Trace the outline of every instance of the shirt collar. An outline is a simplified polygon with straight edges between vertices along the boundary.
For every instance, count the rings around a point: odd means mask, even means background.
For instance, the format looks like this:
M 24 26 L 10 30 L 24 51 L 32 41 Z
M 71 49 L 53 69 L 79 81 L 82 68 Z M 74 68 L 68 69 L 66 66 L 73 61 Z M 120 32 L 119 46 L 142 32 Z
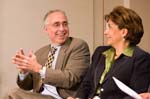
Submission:
M 103 52 L 103 53 L 105 56 L 111 58 L 109 59 L 113 59 L 113 58 L 115 54 L 115 50 L 112 46 L 111 48 Z M 123 52 L 122 54 L 129 57 L 132 57 L 134 49 L 134 47 L 132 46 L 128 46 Z
M 50 46 L 58 49 L 62 47 L 59 45 L 52 45 Z

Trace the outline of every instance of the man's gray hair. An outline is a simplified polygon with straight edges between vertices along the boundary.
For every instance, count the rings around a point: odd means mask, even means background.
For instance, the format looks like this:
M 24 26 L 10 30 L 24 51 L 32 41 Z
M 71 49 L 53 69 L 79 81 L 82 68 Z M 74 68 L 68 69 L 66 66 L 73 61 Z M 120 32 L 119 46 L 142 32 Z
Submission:
M 65 12 L 59 9 L 55 9 L 57 10 L 51 10 L 46 13 L 43 20 L 44 20 L 44 25 L 45 25 L 49 24 L 47 18 L 49 15 L 55 12 L 61 12 L 62 13 L 67 17 Z

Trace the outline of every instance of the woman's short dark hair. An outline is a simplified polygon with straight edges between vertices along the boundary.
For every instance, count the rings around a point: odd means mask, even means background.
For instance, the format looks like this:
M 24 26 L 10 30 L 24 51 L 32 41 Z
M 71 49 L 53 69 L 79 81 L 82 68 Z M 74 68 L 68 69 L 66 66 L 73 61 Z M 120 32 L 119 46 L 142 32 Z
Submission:
M 136 45 L 140 42 L 140 41 L 144 33 L 144 31 L 141 17 L 134 11 L 132 9 L 126 8 L 122 6 L 117 6 L 119 7 L 115 7 L 108 15 L 105 15 L 105 20 L 108 22 L 109 19 L 115 23 L 116 24 L 117 24 L 119 29 L 121 29 L 126 28 L 128 31 L 127 36 L 126 34 L 125 39 L 129 41 L 131 43 L 129 44 Z

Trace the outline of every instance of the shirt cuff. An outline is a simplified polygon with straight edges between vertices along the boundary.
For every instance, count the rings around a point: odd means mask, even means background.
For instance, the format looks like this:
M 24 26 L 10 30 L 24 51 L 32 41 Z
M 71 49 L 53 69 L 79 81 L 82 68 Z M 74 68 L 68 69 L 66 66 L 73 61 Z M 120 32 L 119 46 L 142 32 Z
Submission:
M 24 80 L 29 73 L 30 72 L 24 73 L 20 73 L 19 71 L 19 78 L 22 82 Z
M 45 77 L 46 71 L 46 67 L 44 66 L 40 71 L 40 75 L 43 80 Z

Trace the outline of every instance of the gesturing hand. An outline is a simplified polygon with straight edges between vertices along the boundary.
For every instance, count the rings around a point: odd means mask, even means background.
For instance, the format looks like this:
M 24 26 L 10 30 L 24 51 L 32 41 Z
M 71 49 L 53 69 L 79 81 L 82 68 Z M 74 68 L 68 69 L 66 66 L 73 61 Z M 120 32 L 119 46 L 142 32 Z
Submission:
M 12 59 L 12 63 L 18 65 L 15 67 L 25 73 L 29 71 L 35 72 L 39 72 L 42 67 L 37 61 L 35 54 L 31 51 L 33 50 L 29 50 L 28 56 L 25 55 L 22 48 L 21 50 L 20 48 L 20 50 L 16 52 L 16 54 Z

